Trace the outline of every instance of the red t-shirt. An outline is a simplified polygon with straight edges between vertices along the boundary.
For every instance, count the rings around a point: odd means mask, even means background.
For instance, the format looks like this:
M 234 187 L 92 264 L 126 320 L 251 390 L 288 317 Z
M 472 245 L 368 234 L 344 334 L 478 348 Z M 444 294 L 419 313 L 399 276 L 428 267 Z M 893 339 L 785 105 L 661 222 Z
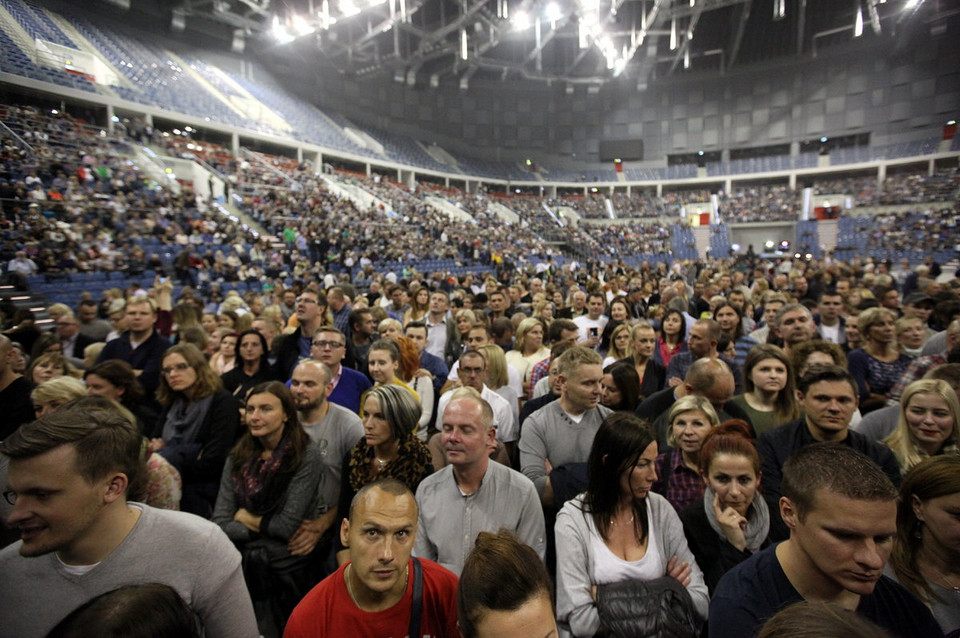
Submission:
M 407 638 L 411 614 L 414 567 L 410 559 L 407 589 L 401 601 L 389 609 L 378 612 L 369 612 L 359 609 L 351 598 L 345 583 L 344 574 L 347 563 L 312 589 L 295 608 L 288 621 L 284 633 L 284 638 L 338 638 L 342 637 L 371 638 Z M 419 638 L 460 638 L 457 623 L 457 576 L 445 568 L 429 560 L 420 559 L 423 567 L 423 599 L 420 632 Z

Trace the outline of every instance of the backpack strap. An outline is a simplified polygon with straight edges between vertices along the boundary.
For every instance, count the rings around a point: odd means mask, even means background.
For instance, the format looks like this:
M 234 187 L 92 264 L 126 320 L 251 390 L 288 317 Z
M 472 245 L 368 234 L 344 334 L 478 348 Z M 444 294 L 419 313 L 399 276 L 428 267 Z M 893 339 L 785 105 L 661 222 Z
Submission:
M 413 598 L 410 621 L 407 638 L 419 638 L 421 621 L 423 596 L 423 581 L 422 566 L 420 560 L 415 557 L 413 559 L 414 571 Z

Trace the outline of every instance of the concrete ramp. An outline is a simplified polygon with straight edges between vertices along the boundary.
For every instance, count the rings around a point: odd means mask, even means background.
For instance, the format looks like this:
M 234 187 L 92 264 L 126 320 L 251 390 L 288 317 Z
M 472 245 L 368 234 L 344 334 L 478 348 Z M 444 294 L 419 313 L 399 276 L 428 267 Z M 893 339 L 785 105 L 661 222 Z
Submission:
M 504 205 L 498 202 L 492 201 L 489 205 L 489 210 L 495 214 L 501 219 L 510 224 L 517 224 L 520 220 L 519 215 Z
M 424 200 L 427 204 L 436 210 L 445 214 L 452 219 L 456 221 L 463 221 L 476 223 L 474 219 L 470 214 L 443 198 L 432 196 L 424 197 Z
M 455 158 L 438 145 L 430 145 L 417 141 L 416 144 L 435 160 L 443 164 L 445 164 L 459 171 L 458 163 Z
M 371 136 L 365 132 L 345 126 L 342 130 L 345 135 L 360 146 L 373 150 L 380 155 L 385 156 L 386 154 L 384 147 Z
M 697 254 L 700 259 L 706 259 L 710 245 L 710 238 L 711 230 L 709 226 L 696 226 L 691 228 L 694 235 Z
M 574 208 L 566 206 L 558 206 L 553 209 L 553 212 L 563 220 L 565 224 L 573 227 L 577 227 L 581 220 L 581 216 Z
M 338 196 L 348 199 L 353 202 L 362 210 L 370 210 L 372 209 L 381 210 L 388 213 L 393 211 L 393 206 L 388 202 L 383 201 L 357 185 L 342 183 L 324 176 L 325 186 L 332 192 Z

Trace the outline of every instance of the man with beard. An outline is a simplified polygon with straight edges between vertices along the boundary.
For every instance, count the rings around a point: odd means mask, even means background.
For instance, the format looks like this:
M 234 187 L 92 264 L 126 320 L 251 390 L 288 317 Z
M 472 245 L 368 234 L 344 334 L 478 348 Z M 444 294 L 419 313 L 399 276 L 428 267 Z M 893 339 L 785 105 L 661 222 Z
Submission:
M 341 470 L 342 461 L 348 451 L 363 435 L 362 422 L 356 414 L 327 400 L 333 389 L 331 369 L 324 363 L 312 359 L 296 365 L 291 380 L 291 390 L 295 399 L 301 425 L 311 439 L 321 450 L 323 468 L 318 493 L 316 518 L 304 521 L 290 539 L 289 548 L 293 555 L 305 555 L 312 552 L 337 519 L 337 500 L 340 492 Z

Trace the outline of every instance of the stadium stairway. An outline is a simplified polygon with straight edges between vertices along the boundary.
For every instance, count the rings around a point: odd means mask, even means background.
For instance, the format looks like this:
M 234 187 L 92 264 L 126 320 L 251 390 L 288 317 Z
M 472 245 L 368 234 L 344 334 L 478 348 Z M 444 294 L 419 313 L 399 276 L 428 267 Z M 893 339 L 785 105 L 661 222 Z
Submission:
M 471 222 L 475 221 L 472 215 L 465 210 L 447 200 L 441 197 L 433 196 L 424 197 L 424 202 L 431 207 L 454 220 Z
M 822 220 L 817 223 L 817 229 L 819 237 L 819 245 L 828 253 L 832 252 L 837 247 L 839 236 L 839 225 L 838 220 Z

